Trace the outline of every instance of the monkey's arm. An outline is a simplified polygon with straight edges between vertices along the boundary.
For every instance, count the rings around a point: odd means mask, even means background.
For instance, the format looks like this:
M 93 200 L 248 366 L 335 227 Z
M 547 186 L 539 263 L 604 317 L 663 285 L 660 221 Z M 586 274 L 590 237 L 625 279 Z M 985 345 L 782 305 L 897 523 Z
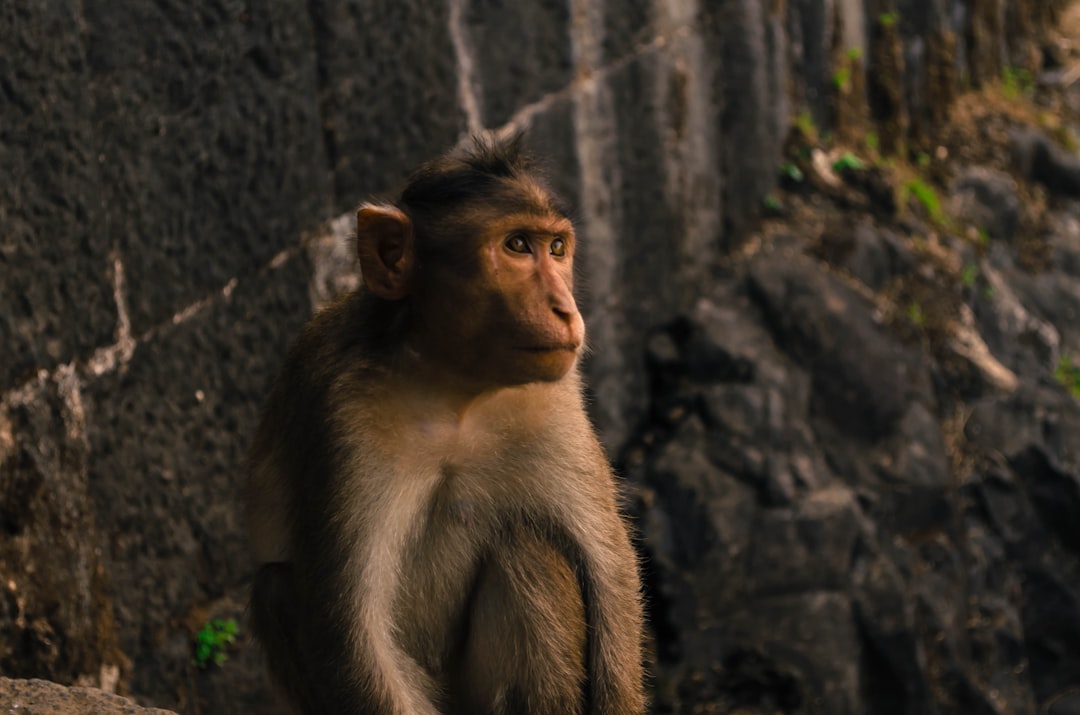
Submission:
M 329 543 L 348 545 L 329 558 L 315 558 L 308 588 L 311 607 L 325 613 L 317 632 L 321 642 L 315 646 L 324 652 L 336 712 L 387 715 L 438 715 L 434 701 L 436 688 L 430 676 L 416 661 L 403 651 L 397 640 L 393 608 L 408 511 L 385 511 L 369 502 L 368 514 L 400 514 L 402 518 L 384 522 L 354 523 L 348 517 L 356 512 L 348 509 L 348 495 L 343 495 L 336 514 L 322 526 Z
M 643 620 L 637 559 L 629 538 L 629 527 L 619 513 L 616 502 L 614 479 L 602 455 L 589 475 L 595 480 L 591 494 L 592 508 L 568 522 L 574 531 L 573 537 L 582 550 L 581 564 L 583 593 L 590 636 L 588 645 L 590 712 L 605 715 L 639 715 L 645 711 L 646 701 L 643 688 L 642 651 Z
M 370 464 L 333 462 L 329 455 L 341 455 L 343 450 L 321 444 L 306 453 L 314 456 L 305 462 L 306 469 L 296 464 L 293 482 L 300 486 L 287 492 L 278 486 L 283 480 L 271 461 L 255 459 L 248 487 L 248 515 L 256 553 L 262 562 L 252 590 L 252 625 L 264 649 L 275 682 L 301 713 L 371 713 L 377 715 L 435 715 L 430 677 L 397 646 L 392 609 L 405 531 L 411 509 L 408 504 L 378 503 L 394 492 L 380 485 L 377 474 L 387 471 Z M 325 479 L 320 476 L 349 470 L 347 479 Z M 273 447 L 263 444 L 262 455 L 274 455 Z M 381 518 L 385 514 L 400 515 L 401 519 Z M 284 508 L 286 494 L 292 507 Z

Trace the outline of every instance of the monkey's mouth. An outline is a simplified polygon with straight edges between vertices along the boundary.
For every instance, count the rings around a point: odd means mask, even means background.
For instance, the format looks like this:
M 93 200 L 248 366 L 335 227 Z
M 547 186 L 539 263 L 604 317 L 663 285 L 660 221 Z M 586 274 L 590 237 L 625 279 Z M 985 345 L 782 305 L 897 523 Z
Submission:
M 537 354 L 543 354 L 561 352 L 565 352 L 576 353 L 581 345 L 574 343 L 556 343 L 556 344 L 533 346 L 521 346 L 517 349 L 527 352 Z

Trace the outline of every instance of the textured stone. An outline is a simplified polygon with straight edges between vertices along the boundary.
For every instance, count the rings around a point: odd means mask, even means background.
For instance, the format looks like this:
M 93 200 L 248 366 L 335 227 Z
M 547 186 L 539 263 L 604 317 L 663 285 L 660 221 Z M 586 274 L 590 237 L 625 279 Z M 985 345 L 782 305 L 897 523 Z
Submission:
M 130 700 L 101 690 L 83 687 L 66 687 L 40 679 L 18 680 L 0 677 L 0 710 L 7 715 L 83 715 L 87 713 L 98 715 L 169 715 L 172 711 L 141 707 Z
M 658 4 L 650 0 L 625 0 L 619 3 L 609 2 L 602 3 L 603 11 L 603 47 L 605 59 L 610 62 L 624 57 L 651 39 L 654 29 L 651 20 Z
M 681 217 L 665 202 L 659 201 L 655 189 L 640 182 L 639 177 L 648 175 L 662 186 L 666 175 L 663 115 L 655 89 L 664 68 L 640 58 L 620 68 L 605 80 L 612 96 L 614 108 L 615 166 L 611 166 L 610 203 L 604 206 L 606 221 L 616 240 L 612 245 L 593 244 L 584 251 L 583 269 L 589 281 L 609 287 L 607 292 L 588 296 L 597 307 L 592 313 L 593 320 L 608 321 L 607 341 L 597 342 L 588 364 L 589 383 L 597 393 L 597 403 L 605 412 L 599 415 L 599 427 L 609 443 L 620 444 L 644 416 L 644 365 L 637 360 L 625 365 L 623 356 L 640 356 L 651 329 L 672 319 L 681 299 L 686 306 L 689 300 L 676 279 L 682 260 L 680 241 L 667 239 L 683 235 Z M 644 292 L 633 287 L 648 285 L 651 289 Z
M 702 32 L 705 43 L 714 53 L 718 95 L 713 101 L 718 108 L 719 136 L 717 159 L 724 180 L 721 201 L 724 208 L 724 240 L 730 243 L 736 240 L 757 216 L 763 199 L 776 185 L 776 167 L 780 164 L 782 144 L 793 112 L 787 94 L 779 89 L 787 85 L 788 65 L 783 51 L 787 40 L 784 24 L 773 8 L 756 0 L 737 0 L 729 3 L 707 3 L 702 14 Z
M 109 237 L 103 229 L 108 211 L 93 123 L 86 122 L 94 104 L 86 89 L 91 74 L 80 29 L 81 2 L 53 2 L 42 4 L 9 4 L 0 9 L 0 145 L 0 161 L 6 178 L 0 184 L 0 347 L 0 391 L 29 378 L 38 367 L 53 368 L 110 341 L 117 322 L 108 267 Z
M 874 323 L 861 299 L 838 281 L 817 269 L 804 257 L 775 254 L 756 258 L 750 269 L 751 293 L 760 303 L 776 339 L 810 369 L 813 376 L 813 409 L 852 435 L 871 440 L 885 436 L 894 430 L 911 399 L 928 393 L 929 380 L 917 358 Z
M 569 84 L 572 76 L 572 63 L 569 30 L 570 4 L 564 0 L 542 0 L 527 3 L 509 2 L 502 0 L 468 0 L 465 15 L 468 36 L 474 58 L 475 81 L 478 90 L 482 124 L 487 127 L 499 127 L 510 119 L 515 111 Z
M 111 580 L 110 592 L 122 648 L 132 660 L 131 689 L 164 704 L 178 705 L 176 687 L 185 681 L 199 609 L 241 588 L 252 567 L 237 501 L 246 450 L 262 404 L 284 356 L 286 346 L 309 312 L 304 263 L 297 259 L 241 282 L 228 298 L 220 298 L 179 326 L 166 330 L 139 346 L 127 368 L 96 381 L 86 392 L 90 443 L 89 488 L 103 538 L 104 561 Z M 143 389 L 150 382 L 158 386 L 153 392 Z
M 1060 146 L 1040 130 L 1020 129 L 1012 133 L 1014 162 L 1019 170 L 1026 176 L 1045 185 L 1051 193 L 1074 198 L 1080 197 L 1080 158 Z
M 110 577 L 102 556 L 88 484 L 86 429 L 78 379 L 73 371 L 66 370 L 54 378 L 39 379 L 18 403 L 0 404 L 0 672 L 12 677 L 43 677 L 68 682 L 87 677 L 97 684 L 102 670 L 117 669 L 123 662 L 108 594 Z
M 392 192 L 416 165 L 449 148 L 465 128 L 463 110 L 459 107 L 455 59 L 448 26 L 449 4 L 410 0 L 313 0 L 310 4 L 293 7 L 294 15 L 312 18 L 318 75 L 318 104 L 326 153 L 332 174 L 337 210 L 346 210 L 373 193 Z
M 566 205 L 575 220 L 580 213 L 581 172 L 576 143 L 572 99 L 567 97 L 555 101 L 531 117 L 525 136 L 528 147 L 540 161 L 553 190 Z M 583 273 L 586 264 L 575 261 L 575 269 Z M 588 235 L 580 237 L 587 245 Z M 585 244 L 582 249 L 587 252 L 588 248 Z
M 986 231 L 989 237 L 996 240 L 1011 241 L 1019 225 L 1021 208 L 1017 183 L 1012 177 L 1004 172 L 974 165 L 961 171 L 950 186 L 950 215 L 979 229 Z
M 326 163 L 315 98 L 316 68 L 308 12 L 288 0 L 268 2 L 251 11 L 222 0 L 204 3 L 168 2 L 121 5 L 85 4 L 86 92 L 91 100 L 82 115 L 95 130 L 90 150 L 98 163 L 105 207 L 97 229 L 123 258 L 133 330 L 137 335 L 219 288 L 234 276 L 248 274 L 295 241 L 326 212 Z

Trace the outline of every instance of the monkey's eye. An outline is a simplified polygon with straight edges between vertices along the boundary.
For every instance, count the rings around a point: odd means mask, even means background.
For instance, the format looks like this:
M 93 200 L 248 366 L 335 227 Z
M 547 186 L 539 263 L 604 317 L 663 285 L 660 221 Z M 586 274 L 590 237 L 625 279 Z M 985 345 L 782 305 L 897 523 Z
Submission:
M 526 238 L 523 234 L 513 234 L 506 240 L 505 245 L 511 251 L 519 253 L 530 253 L 531 251 L 529 244 Z
M 551 241 L 549 249 L 551 255 L 558 257 L 562 257 L 566 255 L 566 245 L 564 239 L 557 237 Z

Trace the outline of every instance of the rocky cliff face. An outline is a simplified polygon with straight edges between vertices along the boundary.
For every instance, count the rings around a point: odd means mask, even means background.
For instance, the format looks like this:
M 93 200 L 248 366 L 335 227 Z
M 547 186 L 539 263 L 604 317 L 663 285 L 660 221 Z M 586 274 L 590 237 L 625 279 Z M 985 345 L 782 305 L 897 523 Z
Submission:
M 288 340 L 323 298 L 357 283 L 344 243 L 351 206 L 373 192 L 390 191 L 412 166 L 477 129 L 524 128 L 574 206 L 585 238 L 584 299 L 594 351 L 588 370 L 598 428 L 623 475 L 640 530 L 652 625 L 656 711 L 771 713 L 1066 713 L 1080 683 L 1080 375 L 1080 168 L 1076 156 L 1078 14 L 1056 0 L 564 1 L 556 2 L 276 0 L 266 3 L 49 4 L 0 8 L 0 204 L 0 675 L 107 687 L 180 712 L 279 712 L 244 632 L 222 668 L 192 666 L 193 635 L 212 617 L 241 619 L 251 570 L 235 501 L 246 443 Z

